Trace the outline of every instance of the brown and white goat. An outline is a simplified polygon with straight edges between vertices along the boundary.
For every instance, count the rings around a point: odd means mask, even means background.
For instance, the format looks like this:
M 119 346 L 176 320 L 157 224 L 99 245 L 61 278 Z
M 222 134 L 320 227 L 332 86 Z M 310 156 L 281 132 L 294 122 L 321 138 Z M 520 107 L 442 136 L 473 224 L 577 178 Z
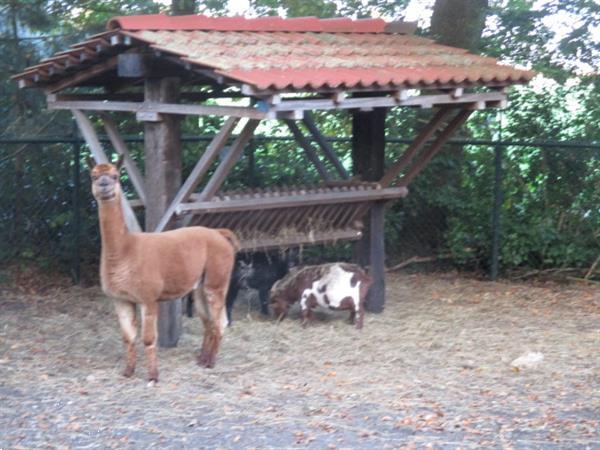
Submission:
M 291 305 L 300 300 L 303 322 L 304 326 L 312 319 L 312 309 L 317 306 L 334 310 L 350 310 L 350 322 L 354 322 L 357 329 L 363 328 L 364 302 L 368 291 L 372 283 L 372 279 L 357 265 L 345 263 L 331 263 L 294 269 L 283 279 L 275 283 L 270 292 L 270 300 L 275 316 L 281 319 L 286 316 Z
M 199 227 L 190 227 L 158 233 L 130 233 L 125 223 L 121 203 L 121 188 L 118 176 L 122 159 L 116 164 L 96 164 L 88 158 L 91 171 L 92 191 L 98 205 L 101 239 L 100 279 L 103 291 L 114 299 L 117 314 L 127 352 L 126 366 L 123 375 L 129 378 L 134 373 L 136 361 L 135 341 L 137 332 L 136 305 L 140 305 L 142 320 L 142 340 L 144 344 L 149 381 L 158 381 L 157 359 L 156 355 L 158 302 L 181 297 L 192 290 L 200 317 L 204 324 L 204 338 L 198 362 L 201 366 L 213 368 L 227 321 L 225 307 L 225 299 L 239 241 L 230 230 Z

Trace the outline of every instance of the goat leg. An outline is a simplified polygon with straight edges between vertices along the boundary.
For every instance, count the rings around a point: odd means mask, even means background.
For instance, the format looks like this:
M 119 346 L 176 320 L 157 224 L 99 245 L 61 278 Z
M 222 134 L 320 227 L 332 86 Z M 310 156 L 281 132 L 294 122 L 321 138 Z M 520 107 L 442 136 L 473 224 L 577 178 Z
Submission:
M 303 328 L 306 328 L 309 323 L 313 320 L 312 308 L 310 305 L 306 305 L 306 307 L 302 309 L 302 319 L 303 319 L 301 324 Z
M 357 329 L 362 329 L 363 325 L 364 313 L 364 306 L 362 302 L 359 305 L 359 306 L 358 310 L 356 314 L 355 327 Z

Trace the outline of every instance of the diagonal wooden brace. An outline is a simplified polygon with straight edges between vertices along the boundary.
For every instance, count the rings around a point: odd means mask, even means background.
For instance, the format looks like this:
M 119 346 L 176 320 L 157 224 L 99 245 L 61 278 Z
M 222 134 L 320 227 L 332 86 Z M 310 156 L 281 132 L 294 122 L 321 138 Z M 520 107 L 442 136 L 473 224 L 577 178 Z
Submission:
M 400 157 L 388 170 L 380 182 L 383 187 L 389 186 L 400 173 L 410 162 L 416 154 L 424 145 L 428 139 L 430 139 L 433 134 L 440 129 L 452 110 L 452 108 L 447 107 L 439 110 L 424 128 L 422 129 L 414 140 Z
M 100 112 L 99 115 L 103 122 L 104 127 L 113 146 L 117 153 L 124 157 L 124 165 L 140 200 L 141 200 L 143 205 L 147 205 L 147 200 L 143 178 L 135 162 L 131 157 L 126 145 L 119 133 L 116 125 L 111 116 L 104 112 Z
M 398 186 L 408 186 L 415 177 L 417 175 L 421 172 L 432 158 L 440 151 L 443 146 L 457 129 L 464 124 L 473 111 L 472 109 L 461 109 L 459 113 L 449 122 L 445 129 L 441 132 L 428 149 L 422 152 L 406 174 L 398 181 Z
M 187 201 L 198 185 L 203 176 L 204 176 L 227 142 L 240 119 L 236 117 L 230 117 L 210 143 L 178 192 L 157 225 L 155 232 L 160 232 L 166 230 L 174 216 L 177 207 L 182 203 Z
M 217 168 L 199 196 L 200 201 L 210 200 L 218 192 L 226 177 L 240 157 L 246 145 L 252 137 L 260 121 L 256 119 L 249 119 L 236 139 L 231 146 L 229 151 Z
M 302 133 L 296 123 L 292 120 L 284 120 L 294 136 L 296 140 L 302 147 L 305 151 L 308 158 L 314 165 L 317 170 L 322 178 L 326 181 L 331 181 L 332 177 L 331 176 L 324 165 L 320 160 L 317 155 L 310 143 Z
M 93 156 L 97 163 L 108 163 L 109 161 L 104 151 L 92 124 L 86 115 L 80 110 L 73 109 L 72 111 L 82 135 L 90 149 Z M 141 232 L 142 230 L 131 206 L 124 193 L 122 191 L 121 200 L 123 208 L 125 221 L 130 232 Z
M 317 127 L 311 114 L 309 111 L 305 111 L 303 121 L 304 124 L 323 151 L 326 157 L 335 168 L 342 179 L 349 179 L 350 177 L 348 173 L 335 153 L 332 147 L 322 134 Z

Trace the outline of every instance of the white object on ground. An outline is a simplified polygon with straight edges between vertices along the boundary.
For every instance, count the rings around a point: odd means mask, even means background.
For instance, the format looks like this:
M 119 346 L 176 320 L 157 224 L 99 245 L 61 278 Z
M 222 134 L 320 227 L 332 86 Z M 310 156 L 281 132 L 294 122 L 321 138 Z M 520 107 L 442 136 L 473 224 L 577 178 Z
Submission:
M 526 368 L 530 368 L 534 367 L 538 365 L 543 361 L 544 357 L 543 353 L 535 352 L 529 352 L 520 356 L 511 362 L 511 367 L 516 367 L 520 369 Z

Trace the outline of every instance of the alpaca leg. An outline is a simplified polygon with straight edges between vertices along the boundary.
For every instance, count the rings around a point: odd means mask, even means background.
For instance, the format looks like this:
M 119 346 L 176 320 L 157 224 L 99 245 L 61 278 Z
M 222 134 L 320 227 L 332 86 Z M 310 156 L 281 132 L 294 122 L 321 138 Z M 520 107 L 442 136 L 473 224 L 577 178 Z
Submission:
M 205 322 L 205 338 L 206 342 L 203 346 L 203 352 L 199 363 L 205 367 L 210 368 L 214 366 L 223 334 L 228 322 L 225 305 L 225 301 L 229 285 L 234 262 L 232 254 L 230 257 L 224 257 L 220 264 L 211 264 L 207 265 L 204 277 L 204 291 L 203 295 L 207 318 Z
M 228 323 L 225 306 L 225 291 L 222 289 L 217 289 L 213 290 L 207 289 L 206 294 L 210 311 L 211 322 L 210 327 L 211 339 L 208 348 L 208 356 L 205 367 L 210 368 L 214 367 L 222 338 Z
M 135 371 L 136 359 L 136 355 L 135 342 L 137 331 L 136 308 L 134 303 L 120 300 L 116 300 L 114 302 L 124 342 L 126 346 L 127 353 L 126 362 L 126 366 L 122 374 L 126 377 L 131 377 Z
M 206 366 L 208 360 L 209 350 L 212 341 L 210 309 L 209 309 L 206 297 L 201 287 L 193 290 L 193 296 L 197 313 L 203 323 L 204 333 L 201 350 L 197 360 L 198 364 L 202 366 Z
M 145 348 L 145 354 L 149 381 L 158 381 L 157 354 L 156 356 L 157 332 L 158 304 L 155 302 L 147 304 L 143 304 L 141 307 L 142 317 L 142 338 Z

